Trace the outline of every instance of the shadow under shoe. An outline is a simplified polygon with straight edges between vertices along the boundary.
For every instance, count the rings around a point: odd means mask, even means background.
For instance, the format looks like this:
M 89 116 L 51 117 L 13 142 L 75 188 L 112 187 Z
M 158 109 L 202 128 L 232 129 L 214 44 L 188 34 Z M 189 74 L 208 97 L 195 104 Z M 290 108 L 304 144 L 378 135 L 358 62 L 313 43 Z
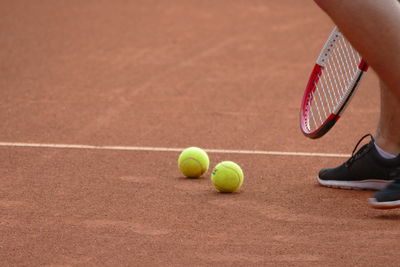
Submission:
M 335 168 L 330 168 L 322 169 L 319 173 L 317 179 L 320 185 L 336 188 L 347 189 L 372 190 L 381 190 L 389 183 L 393 181 L 397 174 L 397 172 L 400 167 L 400 155 L 393 159 L 386 159 L 381 157 L 374 144 L 374 139 L 372 135 L 369 134 L 362 137 L 354 148 L 352 155 L 346 162 Z M 355 152 L 362 140 L 369 136 L 372 140 L 367 144 L 363 145 L 357 152 Z

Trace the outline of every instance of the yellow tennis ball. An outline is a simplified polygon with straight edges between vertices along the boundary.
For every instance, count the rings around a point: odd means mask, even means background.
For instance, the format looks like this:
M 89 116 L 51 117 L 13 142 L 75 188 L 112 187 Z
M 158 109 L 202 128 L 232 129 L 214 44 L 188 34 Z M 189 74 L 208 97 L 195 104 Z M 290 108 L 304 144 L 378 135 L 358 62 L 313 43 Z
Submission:
M 211 180 L 216 189 L 221 192 L 225 193 L 229 193 L 237 191 L 242 186 L 244 178 L 243 172 L 239 165 L 231 161 L 223 161 L 216 165 L 213 171 L 211 176 Z
M 200 148 L 196 147 L 190 147 L 183 150 L 180 155 L 178 161 L 178 166 L 180 170 L 186 177 L 195 178 L 199 177 L 207 171 L 209 167 L 209 158 L 206 152 Z

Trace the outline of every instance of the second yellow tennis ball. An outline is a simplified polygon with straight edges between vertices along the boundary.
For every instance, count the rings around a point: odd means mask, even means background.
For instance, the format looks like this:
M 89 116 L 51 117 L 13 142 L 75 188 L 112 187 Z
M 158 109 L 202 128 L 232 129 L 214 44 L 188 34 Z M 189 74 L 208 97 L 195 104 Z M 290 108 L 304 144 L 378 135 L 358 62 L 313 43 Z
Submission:
M 196 147 L 190 147 L 183 150 L 180 155 L 178 161 L 178 166 L 180 170 L 186 177 L 195 178 L 199 177 L 208 170 L 209 166 L 209 158 L 206 152 L 200 148 Z
M 244 178 L 243 172 L 239 165 L 234 162 L 230 161 L 223 161 L 216 165 L 213 171 L 211 176 L 211 180 L 216 189 L 221 192 L 225 193 L 229 193 L 237 191 L 242 186 Z

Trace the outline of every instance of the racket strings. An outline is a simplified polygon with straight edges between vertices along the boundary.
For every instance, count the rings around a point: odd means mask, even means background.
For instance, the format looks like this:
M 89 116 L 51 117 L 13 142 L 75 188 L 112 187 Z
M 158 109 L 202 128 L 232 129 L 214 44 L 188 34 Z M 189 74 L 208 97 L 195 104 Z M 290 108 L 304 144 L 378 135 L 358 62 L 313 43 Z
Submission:
M 319 128 L 347 96 L 347 95 L 351 89 L 351 84 L 356 75 L 361 58 L 358 53 L 344 37 L 338 36 L 333 46 L 328 51 L 330 54 L 320 75 L 314 92 L 310 99 L 310 104 L 309 109 L 310 118 L 308 122 L 311 131 Z

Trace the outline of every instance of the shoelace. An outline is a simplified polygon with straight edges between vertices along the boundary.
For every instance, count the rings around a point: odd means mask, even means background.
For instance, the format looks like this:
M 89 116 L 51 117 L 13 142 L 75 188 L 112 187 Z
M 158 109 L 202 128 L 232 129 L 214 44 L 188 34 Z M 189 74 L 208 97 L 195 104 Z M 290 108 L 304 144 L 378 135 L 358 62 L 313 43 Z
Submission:
M 353 150 L 352 155 L 349 159 L 345 164 L 346 167 L 348 167 L 352 165 L 355 161 L 359 159 L 363 156 L 370 150 L 370 146 L 367 144 L 366 144 L 360 148 L 361 149 L 357 151 L 357 149 L 360 143 L 367 137 L 370 137 L 374 142 L 374 139 L 372 135 L 370 134 L 366 134 L 360 139 Z

